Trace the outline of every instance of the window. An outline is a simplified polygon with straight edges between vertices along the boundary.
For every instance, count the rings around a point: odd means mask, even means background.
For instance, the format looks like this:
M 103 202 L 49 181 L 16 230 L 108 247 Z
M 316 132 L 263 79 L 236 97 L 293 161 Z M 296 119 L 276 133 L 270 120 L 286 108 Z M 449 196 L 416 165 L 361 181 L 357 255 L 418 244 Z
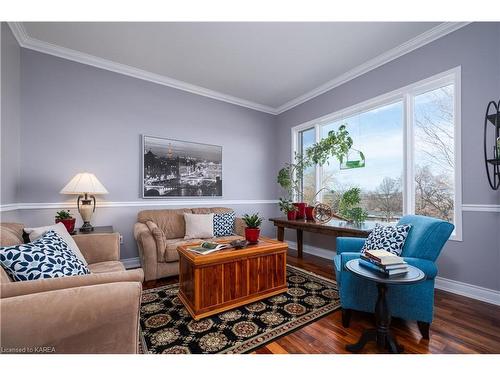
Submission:
M 412 213 L 435 217 L 454 223 L 456 227 L 452 239 L 461 240 L 460 122 L 458 105 L 460 101 L 460 67 L 441 74 L 294 128 L 292 132 L 293 151 L 300 153 L 333 130 L 337 130 L 342 123 L 346 126 L 354 142 L 346 162 L 341 166 L 337 160 L 331 160 L 322 167 L 312 167 L 305 171 L 302 181 L 303 200 L 307 202 L 318 201 L 331 205 L 337 212 L 340 198 L 344 192 L 353 187 L 360 188 L 361 205 L 370 221 L 395 223 L 403 215 Z

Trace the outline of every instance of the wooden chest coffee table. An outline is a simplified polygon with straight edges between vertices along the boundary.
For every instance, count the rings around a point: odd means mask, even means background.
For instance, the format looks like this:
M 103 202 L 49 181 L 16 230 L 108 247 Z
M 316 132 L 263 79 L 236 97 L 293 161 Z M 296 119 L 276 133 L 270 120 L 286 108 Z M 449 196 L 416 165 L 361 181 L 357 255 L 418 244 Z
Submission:
M 287 291 L 286 278 L 286 253 L 288 247 L 286 243 L 265 238 L 260 238 L 259 243 L 242 249 L 227 249 L 205 255 L 198 254 L 187 249 L 188 245 L 178 247 L 180 272 L 179 277 L 180 287 L 178 296 L 191 315 L 196 320 Z

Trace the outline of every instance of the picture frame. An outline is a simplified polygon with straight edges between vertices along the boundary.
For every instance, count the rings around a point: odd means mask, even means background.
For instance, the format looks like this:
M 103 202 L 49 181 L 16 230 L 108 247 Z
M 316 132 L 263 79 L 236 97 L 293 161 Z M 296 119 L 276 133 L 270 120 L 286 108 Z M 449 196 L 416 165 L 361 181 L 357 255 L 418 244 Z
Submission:
M 222 146 L 160 137 L 146 135 L 142 135 L 141 161 L 141 183 L 142 199 L 149 199 L 194 198 L 222 197 Z

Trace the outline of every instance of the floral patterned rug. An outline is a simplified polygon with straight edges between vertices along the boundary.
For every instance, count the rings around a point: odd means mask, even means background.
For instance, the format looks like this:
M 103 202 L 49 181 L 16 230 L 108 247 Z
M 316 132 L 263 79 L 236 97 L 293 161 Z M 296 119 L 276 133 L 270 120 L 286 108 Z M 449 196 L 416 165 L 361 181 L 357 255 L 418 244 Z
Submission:
M 288 292 L 196 321 L 192 319 L 177 296 L 178 283 L 143 291 L 140 317 L 141 333 L 141 348 L 143 353 L 160 354 L 247 353 L 259 347 L 340 308 L 340 303 L 336 282 L 295 267 L 287 265 Z

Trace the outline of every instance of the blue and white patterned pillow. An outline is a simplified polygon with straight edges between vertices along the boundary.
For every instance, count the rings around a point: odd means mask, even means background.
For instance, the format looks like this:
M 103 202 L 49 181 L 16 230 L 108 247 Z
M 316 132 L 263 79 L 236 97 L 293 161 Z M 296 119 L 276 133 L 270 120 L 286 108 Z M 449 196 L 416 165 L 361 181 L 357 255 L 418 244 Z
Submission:
M 379 224 L 377 224 L 367 238 L 361 251 L 362 254 L 367 250 L 385 250 L 398 256 L 400 256 L 405 242 L 412 225 L 383 226 Z
M 235 215 L 234 211 L 226 213 L 215 213 L 213 217 L 213 229 L 215 237 L 230 236 L 233 234 Z
M 21 281 L 90 274 L 89 269 L 77 257 L 69 248 L 65 241 L 54 231 L 50 230 L 41 237 L 31 243 L 5 247 L 0 247 L 0 262 L 2 266 L 11 278 L 15 281 Z

